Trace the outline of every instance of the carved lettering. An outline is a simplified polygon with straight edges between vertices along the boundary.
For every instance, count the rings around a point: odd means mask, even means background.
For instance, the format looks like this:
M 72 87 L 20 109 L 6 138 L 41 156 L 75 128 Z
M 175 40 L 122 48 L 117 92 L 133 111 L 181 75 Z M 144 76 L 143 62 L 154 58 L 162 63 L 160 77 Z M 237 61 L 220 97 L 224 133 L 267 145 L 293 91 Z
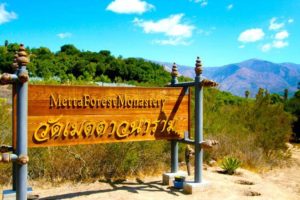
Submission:
M 87 121 L 89 122 L 85 122 L 83 128 L 83 132 L 85 136 L 90 137 L 91 137 L 94 132 L 96 128 L 95 122 Z
M 138 134 L 141 132 L 142 128 L 142 124 L 141 120 L 136 121 L 132 122 L 130 126 L 131 128 L 131 134 L 135 133 Z
M 101 136 L 104 135 L 104 134 L 106 131 L 108 127 L 108 126 L 107 122 L 103 121 L 100 121 L 96 126 L 96 132 L 97 136 Z
M 59 106 L 58 105 L 58 100 L 56 100 L 53 94 L 50 94 L 50 108 L 55 107 Z
M 86 94 L 81 97 L 76 97 L 64 96 L 60 94 L 50 94 L 49 107 L 53 109 L 54 108 L 66 109 L 75 108 L 93 108 L 91 109 L 98 108 L 124 108 L 122 109 L 131 108 L 159 108 L 163 109 L 164 105 L 166 101 L 165 99 L 159 99 L 151 98 L 147 99 L 139 98 L 131 98 L 125 95 L 126 94 L 120 95 L 118 94 L 114 96 L 110 97 L 102 97 L 100 98 Z
M 128 133 L 128 129 L 130 126 L 128 122 L 126 121 L 122 121 L 119 125 L 117 129 L 117 132 L 116 133 L 117 137 L 122 138 L 123 138 L 127 137 Z
M 73 121 L 63 121 L 61 116 L 53 120 L 49 120 L 45 122 L 40 123 L 36 128 L 33 134 L 33 141 L 37 143 L 45 143 L 51 140 L 56 140 L 60 138 L 64 140 L 74 140 L 79 139 L 83 140 L 86 138 L 92 138 L 109 137 L 114 136 L 118 139 L 125 139 L 129 137 L 134 137 L 140 134 L 142 136 L 147 135 L 160 134 L 166 131 L 170 135 L 174 134 L 174 135 L 178 136 L 176 128 L 176 120 L 156 120 L 144 119 L 129 121 L 115 121 L 113 120 L 108 122 L 103 120 L 97 121 L 90 120 L 86 121 L 77 122 Z M 161 123 L 164 126 L 160 126 Z
M 33 138 L 34 136 L 35 141 L 40 142 L 44 142 L 48 140 L 49 138 L 48 131 L 49 133 L 49 124 L 45 122 L 42 122 L 38 127 L 34 133 Z

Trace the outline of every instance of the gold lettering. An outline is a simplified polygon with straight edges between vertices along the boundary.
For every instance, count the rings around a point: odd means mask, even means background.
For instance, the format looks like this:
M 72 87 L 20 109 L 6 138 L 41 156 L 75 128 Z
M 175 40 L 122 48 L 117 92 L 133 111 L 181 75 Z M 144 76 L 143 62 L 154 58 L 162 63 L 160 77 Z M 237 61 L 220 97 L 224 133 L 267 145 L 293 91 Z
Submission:
M 84 95 L 84 105 L 83 106 L 85 107 L 89 106 L 90 100 L 90 96 L 88 95 Z
M 72 107 L 72 100 L 69 96 L 68 103 L 68 107 Z
M 79 124 L 75 123 L 70 124 L 70 136 L 74 137 L 75 136 L 79 137 L 82 132 L 84 125 L 85 121 L 83 122 L 82 122 L 80 127 L 78 130 L 78 125 Z
M 162 134 L 165 130 L 167 124 L 167 120 L 161 120 L 161 123 L 164 123 L 163 127 L 161 131 Z
M 106 100 L 104 99 L 102 99 L 101 104 L 102 107 L 105 107 L 106 105 Z
M 59 121 L 62 117 L 63 116 L 59 116 L 57 119 L 51 120 L 52 119 L 48 120 L 48 124 L 53 126 L 51 128 L 50 130 L 51 134 L 50 133 L 52 139 L 53 137 L 55 138 L 59 137 L 59 136 L 61 133 L 63 128 L 63 124 L 61 123 L 59 123 Z
M 40 124 L 34 133 L 33 137 L 35 141 L 40 142 L 44 142 L 48 140 L 49 138 L 49 134 L 47 138 L 47 135 L 49 131 L 49 124 L 44 122 L 40 123 Z
M 71 122 L 66 122 L 66 124 L 65 128 L 63 132 L 63 136 L 66 137 L 68 136 L 68 127 L 70 123 Z
M 88 107 L 93 108 L 100 108 L 98 107 L 107 108 L 159 108 L 163 109 L 165 105 L 166 101 L 165 99 L 159 99 L 153 98 L 145 99 L 127 98 L 125 94 L 119 95 L 114 96 L 116 97 L 105 97 L 99 98 L 91 96 L 92 95 L 85 94 L 80 98 L 71 97 L 52 94 L 50 94 L 49 105 L 50 108 L 71 108 L 69 107 L 78 108 L 84 108 Z
M 106 121 L 100 121 L 98 124 L 97 122 L 96 129 L 97 136 L 101 136 L 104 135 L 108 127 L 108 125 Z
M 156 107 L 155 102 L 154 98 L 153 100 L 152 98 L 152 107 Z
M 89 122 L 86 122 L 84 123 L 83 132 L 85 135 L 85 136 L 89 137 L 92 136 L 93 132 L 94 133 L 96 126 L 95 127 L 95 122 L 87 121 Z
M 90 105 L 92 108 L 95 107 L 96 103 L 96 101 L 93 97 L 90 102 Z
M 73 107 L 77 107 L 77 100 L 75 99 L 73 99 Z
M 101 107 L 101 99 L 97 99 L 97 108 L 100 107 Z
M 59 137 L 62 131 L 64 126 L 63 123 L 60 123 L 58 122 L 53 125 L 52 126 L 50 132 L 51 130 L 51 138 L 55 138 Z
M 141 98 L 139 101 L 139 107 L 143 107 L 143 100 Z
M 139 100 L 135 99 L 133 101 L 133 106 L 134 108 L 138 107 L 138 101 Z
M 142 123 L 140 119 L 139 121 L 135 121 L 131 123 L 130 128 L 131 126 L 131 133 L 130 131 L 131 134 L 136 132 L 136 134 L 139 134 L 141 132 L 142 128 Z
M 81 99 L 77 101 L 77 107 L 83 107 L 83 99 Z
M 58 101 L 57 99 L 58 103 L 58 107 L 57 105 L 58 108 L 61 107 L 61 97 L 62 96 L 58 95 Z
M 117 105 L 117 100 L 112 100 L 113 107 L 116 107 Z
M 50 108 L 55 107 L 57 107 L 58 103 L 58 102 L 53 95 L 52 93 L 50 96 Z
M 125 105 L 125 101 L 126 97 L 127 96 L 123 95 L 123 100 L 121 96 L 122 95 L 119 95 L 117 96 L 118 100 L 118 107 L 124 107 Z
M 143 134 L 149 134 L 150 129 L 151 125 L 151 121 L 149 120 L 144 120 L 144 124 L 146 127 L 145 133 Z M 146 124 L 147 124 L 147 125 L 146 126 Z
M 144 107 L 148 107 L 148 100 L 144 100 Z
M 161 121 L 159 120 L 154 120 L 156 121 L 152 122 L 152 125 L 154 125 L 154 128 L 153 126 L 150 133 L 154 134 L 157 130 L 159 122 Z
M 128 122 L 126 121 L 122 121 L 119 125 L 116 132 L 117 137 L 122 138 L 127 137 L 129 133 L 128 132 L 128 128 L 130 127 Z
M 132 100 L 130 98 L 127 102 L 127 106 L 130 107 L 132 107 Z
M 112 125 L 112 130 L 109 134 L 108 132 L 108 135 L 113 135 L 115 133 L 117 126 L 117 122 L 115 121 L 111 121 L 110 124 L 111 127 Z
M 96 137 L 100 137 L 104 135 L 108 137 L 114 136 L 119 139 L 124 139 L 130 137 L 133 133 L 136 136 L 141 133 L 144 135 L 148 134 L 152 135 L 158 132 L 172 135 L 174 134 L 178 135 L 177 126 L 178 119 L 170 120 L 153 120 L 147 119 L 131 121 L 125 121 L 117 122 L 113 120 L 109 122 L 104 121 L 106 120 L 94 121 L 94 120 L 78 122 L 71 121 L 61 122 L 61 116 L 53 120 L 48 120 L 47 122 L 43 122 L 38 125 L 33 135 L 33 140 L 38 143 L 46 142 L 50 140 L 56 140 L 57 138 L 66 139 L 72 139 L 72 137 L 76 137 L 73 139 Z M 161 130 L 157 129 L 162 126 Z
M 65 107 L 67 106 L 67 99 L 64 98 L 62 101 L 62 106 Z
M 175 131 L 175 122 L 177 121 L 173 120 L 169 120 L 168 123 L 168 125 L 167 132 L 170 133 Z

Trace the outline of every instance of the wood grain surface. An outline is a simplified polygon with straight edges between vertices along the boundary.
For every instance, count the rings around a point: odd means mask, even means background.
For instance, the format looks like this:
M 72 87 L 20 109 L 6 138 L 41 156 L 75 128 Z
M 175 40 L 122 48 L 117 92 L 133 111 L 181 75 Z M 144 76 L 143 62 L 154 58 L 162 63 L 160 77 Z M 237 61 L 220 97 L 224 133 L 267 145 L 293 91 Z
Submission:
M 172 88 L 168 87 L 160 88 L 122 87 L 105 87 L 83 86 L 57 86 L 35 85 L 29 85 L 28 98 L 28 143 L 29 147 L 59 146 L 68 145 L 87 144 L 117 142 L 136 141 L 164 139 L 176 139 L 183 138 L 184 132 L 189 130 L 189 96 L 183 88 Z

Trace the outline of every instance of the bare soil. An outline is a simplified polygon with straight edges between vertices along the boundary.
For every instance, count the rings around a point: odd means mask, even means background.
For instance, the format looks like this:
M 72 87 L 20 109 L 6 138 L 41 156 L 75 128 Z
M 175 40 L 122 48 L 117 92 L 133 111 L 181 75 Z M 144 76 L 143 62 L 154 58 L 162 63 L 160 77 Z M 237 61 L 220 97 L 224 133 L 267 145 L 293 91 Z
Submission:
M 122 180 L 113 182 L 104 180 L 100 180 L 92 183 L 67 183 L 57 186 L 53 186 L 49 183 L 35 182 L 30 183 L 34 190 L 34 194 L 38 194 L 41 199 L 61 199 L 84 200 L 115 199 L 118 200 L 167 200 L 176 199 L 180 200 L 189 199 L 208 199 L 212 200 L 217 199 L 241 200 L 239 199 L 282 200 L 300 200 L 300 147 L 291 147 L 292 155 L 291 163 L 286 167 L 272 170 L 264 174 L 257 174 L 244 169 L 239 169 L 237 175 L 232 176 L 218 173 L 219 168 L 215 167 L 209 167 L 204 172 L 204 177 L 206 184 L 201 191 L 190 195 L 184 194 L 182 190 L 175 189 L 171 187 L 162 185 L 160 176 Z M 193 176 L 187 178 L 192 180 Z

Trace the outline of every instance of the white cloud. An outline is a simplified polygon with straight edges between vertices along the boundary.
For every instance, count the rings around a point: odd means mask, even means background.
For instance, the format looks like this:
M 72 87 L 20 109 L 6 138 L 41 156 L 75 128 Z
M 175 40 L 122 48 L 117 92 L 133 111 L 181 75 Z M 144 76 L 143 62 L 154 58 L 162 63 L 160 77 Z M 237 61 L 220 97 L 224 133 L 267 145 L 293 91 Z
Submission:
M 116 13 L 123 14 L 141 14 L 147 11 L 154 9 L 154 7 L 153 5 L 141 0 L 114 0 L 107 6 L 106 10 L 109 10 Z
M 263 45 L 261 49 L 263 52 L 267 52 L 269 51 L 273 48 L 278 48 L 276 49 L 283 48 L 289 45 L 289 43 L 281 40 L 275 40 L 271 43 L 268 43 Z
M 208 0 L 194 0 L 195 3 L 200 3 L 201 7 L 204 7 L 208 5 Z
M 201 4 L 202 7 L 204 7 L 208 5 L 208 2 L 207 1 L 203 1 Z
M 282 31 L 277 33 L 276 32 L 275 39 L 280 40 L 282 40 L 288 37 L 289 35 L 289 33 L 285 30 Z
M 279 40 L 275 40 L 275 42 L 274 40 L 272 46 L 275 48 L 284 48 L 284 47 L 288 46 L 288 42 L 283 41 Z
M 255 29 L 250 29 L 246 30 L 240 34 L 238 40 L 241 42 L 247 43 L 251 42 L 255 42 L 260 40 L 263 39 L 263 38 L 265 34 L 262 29 L 258 28 L 253 28 Z
M 5 9 L 5 5 L 7 4 L 3 3 L 1 4 L 0 5 L 0 25 L 4 23 L 8 22 L 12 20 L 17 19 L 17 14 L 14 12 L 9 12 Z
M 154 40 L 153 43 L 161 45 L 188 45 L 192 42 L 185 41 L 188 40 L 186 39 L 191 37 L 195 28 L 194 26 L 182 22 L 182 17 L 183 19 L 184 14 L 174 14 L 176 15 L 171 15 L 168 17 L 157 21 L 138 19 L 140 18 L 134 18 L 133 23 L 137 26 L 141 27 L 146 34 L 162 34 L 168 38 L 164 39 Z
M 238 48 L 242 49 L 245 48 L 245 45 L 240 45 Z
M 162 33 L 166 35 L 166 36 L 179 37 L 190 37 L 192 36 L 192 32 L 195 27 L 187 24 L 181 23 L 182 18 L 185 14 L 178 14 L 174 15 L 171 15 L 167 18 L 162 19 L 155 22 L 151 20 L 150 21 L 146 21 L 142 19 L 135 18 L 133 22 L 136 26 L 142 27 L 145 33 Z
M 275 18 L 274 16 L 270 21 L 269 30 L 277 30 L 283 28 L 285 25 L 283 22 L 281 23 L 276 22 L 277 20 L 276 16 Z
M 273 46 L 269 43 L 265 44 L 264 44 L 261 49 L 264 53 L 265 52 L 269 51 L 272 47 Z
M 181 45 L 187 46 L 191 44 L 191 42 L 185 41 L 185 38 L 179 37 L 173 37 L 163 40 L 156 40 L 152 41 L 156 44 L 163 45 L 170 45 L 174 46 Z
M 294 19 L 290 18 L 289 20 L 288 18 L 288 23 L 293 23 L 294 21 Z
M 227 10 L 231 10 L 233 8 L 233 4 L 229 4 L 227 7 Z
M 72 33 L 66 32 L 65 33 L 61 33 L 57 34 L 58 37 L 62 39 L 69 38 L 72 36 Z

